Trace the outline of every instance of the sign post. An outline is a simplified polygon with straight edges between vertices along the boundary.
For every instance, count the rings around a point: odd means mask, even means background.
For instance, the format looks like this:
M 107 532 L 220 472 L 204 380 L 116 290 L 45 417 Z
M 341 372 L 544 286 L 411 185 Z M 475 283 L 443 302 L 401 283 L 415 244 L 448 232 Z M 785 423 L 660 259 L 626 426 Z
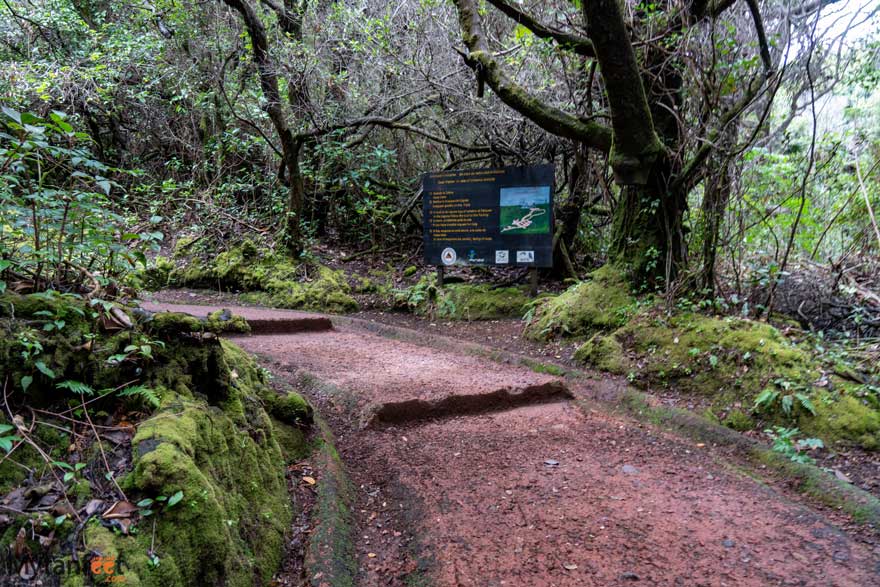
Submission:
M 534 293 L 537 288 L 537 267 L 552 267 L 553 203 L 554 168 L 551 164 L 527 167 L 513 167 L 429 173 L 423 176 L 424 250 L 426 263 L 437 266 L 441 284 L 444 267 L 475 265 L 517 266 L 531 268 L 530 287 Z

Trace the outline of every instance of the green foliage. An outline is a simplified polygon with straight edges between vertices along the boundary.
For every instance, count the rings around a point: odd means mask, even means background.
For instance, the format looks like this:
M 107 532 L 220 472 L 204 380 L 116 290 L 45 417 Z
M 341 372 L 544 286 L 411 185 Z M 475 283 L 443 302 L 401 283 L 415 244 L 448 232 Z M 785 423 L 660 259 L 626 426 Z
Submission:
M 534 301 L 529 297 L 527 287 L 494 287 L 489 284 L 475 284 L 453 283 L 438 288 L 433 274 L 424 276 L 411 287 L 392 291 L 393 303 L 396 308 L 406 310 L 419 315 L 435 317 L 450 320 L 486 320 L 509 317 L 521 318 Z
M 63 113 L 53 111 L 47 119 L 3 107 L 0 129 L 0 255 L 4 262 L 0 271 L 0 294 L 10 279 L 29 281 L 33 290 L 64 287 L 92 290 L 146 262 L 145 251 L 157 249 L 162 236 L 161 232 L 148 230 L 132 233 L 128 231 L 124 218 L 112 211 L 111 190 L 119 186 L 109 177 L 122 171 L 109 167 L 94 158 L 85 145 L 89 140 L 87 135 L 74 131 Z M 46 329 L 63 328 L 64 320 L 46 323 Z
M 815 416 L 816 410 L 808 394 L 809 387 L 796 384 L 783 378 L 779 378 L 774 381 L 775 388 L 765 388 L 755 399 L 753 410 L 760 412 L 771 412 L 776 409 L 780 409 L 787 418 L 797 415 L 796 409 L 804 410 Z
M 772 450 L 779 453 L 793 461 L 799 463 L 812 464 L 816 460 L 804 453 L 807 451 L 825 447 L 823 441 L 817 438 L 811 438 L 797 439 L 801 431 L 797 428 L 788 428 L 776 426 L 772 428 L 764 431 L 773 441 Z
M 10 453 L 17 442 L 21 441 L 21 438 L 15 434 L 9 434 L 16 429 L 13 425 L 7 424 L 0 424 L 0 446 L 6 453 Z

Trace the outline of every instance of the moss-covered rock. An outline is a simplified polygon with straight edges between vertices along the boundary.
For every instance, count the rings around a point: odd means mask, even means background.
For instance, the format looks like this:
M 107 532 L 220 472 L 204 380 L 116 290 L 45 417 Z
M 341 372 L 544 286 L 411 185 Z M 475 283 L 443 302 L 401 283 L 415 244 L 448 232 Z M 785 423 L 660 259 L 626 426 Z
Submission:
M 174 261 L 162 256 L 157 256 L 152 261 L 143 271 L 133 277 L 133 285 L 136 287 L 153 291 L 168 287 L 172 284 L 172 274 L 176 268 Z
M 356 311 L 359 305 L 351 295 L 351 288 L 342 270 L 335 270 L 320 265 L 308 280 L 296 281 L 280 278 L 270 278 L 264 283 L 263 292 L 245 295 L 243 299 L 281 308 L 300 309 L 334 313 L 344 313 Z
M 159 312 L 154 314 L 145 322 L 145 326 L 150 332 L 163 336 L 168 336 L 179 334 L 199 333 L 210 332 L 216 334 L 249 333 L 251 329 L 246 319 L 241 316 L 235 315 L 227 310 L 219 310 L 210 314 L 207 318 L 203 319 L 187 314 L 172 312 Z
M 817 414 L 815 418 L 801 417 L 801 426 L 807 433 L 815 434 L 832 441 L 837 440 L 853 441 L 870 450 L 880 449 L 880 413 L 855 397 L 847 395 L 834 399 L 826 397 L 815 404 Z
M 132 442 L 134 449 L 134 470 L 121 481 L 127 491 L 146 498 L 183 492 L 182 502 L 157 514 L 155 554 L 161 559 L 158 567 L 142 555 L 149 548 L 150 532 L 143 531 L 135 537 L 107 536 L 98 532 L 92 537 L 126 555 L 127 564 L 144 585 L 184 585 L 207 584 L 244 585 L 267 584 L 280 562 L 284 534 L 292 514 L 285 483 L 282 451 L 276 438 L 279 422 L 274 424 L 264 409 L 262 398 L 275 393 L 266 387 L 260 372 L 244 354 L 230 344 L 213 342 L 190 358 L 197 364 L 207 359 L 214 384 L 195 386 L 191 378 L 179 380 L 175 390 L 165 389 L 160 410 L 141 424 Z M 227 381 L 228 389 L 220 390 L 214 387 Z
M 624 352 L 621 343 L 613 336 L 600 334 L 596 334 L 577 349 L 574 356 L 575 360 L 582 362 L 600 370 L 622 375 L 630 370 L 630 363 L 627 356 Z
M 836 377 L 829 382 L 833 393 L 815 386 L 823 377 L 828 378 L 828 371 L 812 350 L 791 340 L 775 327 L 767 323 L 731 317 L 720 318 L 687 311 L 669 316 L 657 308 L 644 307 L 625 324 L 609 333 L 597 333 L 575 351 L 575 359 L 594 368 L 617 374 L 626 374 L 631 381 L 642 388 L 673 387 L 680 392 L 692 394 L 711 404 L 713 412 L 726 415 L 721 423 L 739 432 L 773 424 L 797 426 L 809 434 L 821 437 L 827 442 L 839 441 L 858 444 L 866 448 L 880 448 L 880 411 L 866 399 L 860 399 Z M 766 390 L 773 393 L 773 400 L 755 410 L 755 401 Z
M 273 401 L 267 403 L 267 409 L 273 417 L 289 425 L 300 426 L 306 424 L 311 423 L 313 414 L 311 406 L 297 393 L 291 391 L 289 394 L 276 396 Z
M 755 427 L 755 421 L 746 413 L 740 409 L 734 409 L 727 415 L 723 421 L 723 425 L 734 430 L 742 432 L 750 430 Z
M 683 313 L 668 317 L 653 312 L 640 314 L 612 335 L 636 366 L 634 377 L 636 381 L 648 385 L 667 385 L 673 382 L 680 390 L 703 395 L 721 395 L 731 393 L 748 402 L 774 380 L 782 379 L 794 385 L 809 386 L 819 378 L 818 367 L 809 352 L 790 341 L 770 324 L 737 318 L 717 318 L 694 313 Z
M 170 260 L 159 257 L 140 277 L 140 286 L 149 289 L 157 289 L 163 287 L 183 287 L 217 289 L 246 293 L 244 298 L 249 301 L 273 307 L 340 313 L 355 311 L 359 308 L 351 294 L 352 290 L 344 273 L 319 264 L 304 264 L 281 253 L 262 249 L 254 242 L 246 240 L 240 244 L 213 257 L 207 258 L 192 257 L 178 267 Z M 365 283 L 362 289 L 375 288 L 373 284 Z
M 451 283 L 438 288 L 435 275 L 425 275 L 412 287 L 396 291 L 394 297 L 394 306 L 399 309 L 405 309 L 419 315 L 430 315 L 449 320 L 484 320 L 511 317 L 521 318 L 535 300 L 529 298 L 527 287 L 495 287 L 490 284 Z
M 558 296 L 548 299 L 536 306 L 534 314 L 526 328 L 526 336 L 536 340 L 545 340 L 559 335 L 568 336 L 589 336 L 597 332 L 606 332 L 615 329 L 625 323 L 635 301 L 630 292 L 622 271 L 611 265 L 607 265 L 590 274 L 589 279 L 573 286 Z
M 226 315 L 213 315 L 204 322 L 186 315 L 158 316 L 157 330 L 149 331 L 124 308 L 113 305 L 116 321 L 131 323 L 110 331 L 104 323 L 110 305 L 59 295 L 0 296 L 0 369 L 14 385 L 16 400 L 57 413 L 76 395 L 57 383 L 65 380 L 90 389 L 95 398 L 89 407 L 93 414 L 151 412 L 154 401 L 160 408 L 138 424 L 132 444 L 132 470 L 118 480 L 131 502 L 182 492 L 183 499 L 172 507 L 158 507 L 153 517 L 134 517 L 137 531 L 125 537 L 100 525 L 100 517 L 93 518 L 81 532 L 88 549 L 123 559 L 126 585 L 267 585 L 281 560 L 284 534 L 292 514 L 279 439 L 284 439 L 286 455 L 302 455 L 308 448 L 303 430 L 270 418 L 265 406 L 272 406 L 287 422 L 305 423 L 310 407 L 296 395 L 280 396 L 267 385 L 265 375 L 242 350 L 215 337 L 180 336 L 175 333 L 225 328 L 236 322 Z M 30 432 L 52 459 L 86 464 L 84 471 L 103 470 L 97 443 L 71 451 L 73 440 L 63 428 L 39 424 Z M 84 473 L 69 480 L 66 493 L 79 509 L 92 498 L 93 475 Z M 48 477 L 46 460 L 24 445 L 16 450 L 15 460 L 31 468 L 35 479 Z M 0 469 L 4 492 L 25 480 L 3 464 Z M 68 521 L 56 527 L 56 545 L 63 545 L 76 525 Z M 135 380 L 136 392 L 150 401 L 133 407 L 134 395 L 122 391 Z M 1 537 L 10 540 L 29 520 L 25 517 Z M 82 584 L 83 576 L 63 577 L 70 585 Z M 23 377 L 31 378 L 25 389 Z

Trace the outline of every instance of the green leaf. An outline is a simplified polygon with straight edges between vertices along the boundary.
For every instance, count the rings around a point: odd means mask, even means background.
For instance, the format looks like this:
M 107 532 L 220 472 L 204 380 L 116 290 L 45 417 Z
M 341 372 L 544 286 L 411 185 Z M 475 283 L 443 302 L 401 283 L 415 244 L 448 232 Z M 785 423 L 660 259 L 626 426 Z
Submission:
M 50 368 L 42 361 L 36 361 L 35 366 L 39 371 L 51 379 L 54 379 L 56 376 L 55 372 Z
M 4 434 L 14 429 L 15 428 L 13 425 L 7 424 L 0 424 L 0 434 Z
M 75 394 L 92 395 L 94 394 L 94 389 L 90 386 L 82 382 L 70 380 L 66 380 L 56 385 L 56 388 L 69 390 L 71 392 Z
M 3 271 L 7 269 L 12 265 L 12 261 L 0 259 L 0 271 Z
M 170 497 L 167 503 L 167 507 L 171 508 L 182 500 L 183 496 L 183 491 L 178 491 Z
M 20 381 L 21 386 L 24 392 L 25 391 L 26 392 L 28 388 L 29 388 L 33 381 L 33 377 L 31 376 L 23 376 Z
M 68 472 L 64 474 L 63 479 L 64 482 L 67 482 L 74 478 L 75 474 L 76 473 L 70 472 Z
M 7 436 L 3 437 L 0 437 L 0 447 L 7 453 L 11 452 L 13 447 L 13 443 L 18 442 L 22 439 L 17 436 Z
M 781 405 L 783 410 L 786 415 L 790 415 L 792 410 L 794 399 L 793 395 L 785 395 L 782 399 Z
M 146 498 L 136 503 L 137 507 L 142 508 L 146 508 L 153 504 L 155 500 L 148 498 Z
M 3 106 L 2 109 L 3 113 L 7 116 L 12 119 L 19 124 L 23 123 L 22 122 L 21 113 L 7 106 Z
M 110 194 L 111 186 L 111 182 L 105 179 L 97 180 L 97 184 L 107 196 Z
M 54 519 L 54 525 L 59 526 L 65 522 L 67 518 L 67 514 L 62 514 L 64 515 L 59 516 Z
M 803 408 L 810 412 L 814 417 L 816 414 L 816 410 L 814 405 L 808 396 L 802 393 L 797 393 L 796 396 Z
M 770 405 L 775 402 L 778 396 L 778 391 L 774 390 L 770 388 L 765 388 L 758 396 L 755 401 L 754 405 L 754 409 L 757 410 Z

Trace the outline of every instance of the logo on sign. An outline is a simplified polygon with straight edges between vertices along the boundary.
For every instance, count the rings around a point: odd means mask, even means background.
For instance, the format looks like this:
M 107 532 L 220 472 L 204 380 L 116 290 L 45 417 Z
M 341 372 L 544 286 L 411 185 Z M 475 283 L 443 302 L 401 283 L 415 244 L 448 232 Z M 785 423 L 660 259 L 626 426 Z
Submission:
M 533 263 L 535 259 L 533 250 L 526 251 L 517 251 L 517 259 L 516 259 L 518 263 Z
M 495 250 L 495 264 L 505 264 L 509 263 L 509 250 Z
M 452 265 L 456 262 L 457 258 L 457 254 L 455 250 L 450 247 L 446 247 L 441 253 L 441 260 L 443 264 L 448 266 Z

